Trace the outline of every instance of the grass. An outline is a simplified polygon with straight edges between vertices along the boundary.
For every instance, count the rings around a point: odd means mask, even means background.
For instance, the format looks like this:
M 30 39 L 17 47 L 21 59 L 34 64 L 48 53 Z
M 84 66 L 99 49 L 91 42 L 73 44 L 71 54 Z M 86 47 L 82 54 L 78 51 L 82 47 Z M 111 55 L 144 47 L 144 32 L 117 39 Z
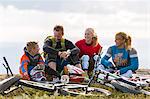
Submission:
M 103 88 L 108 90 L 113 93 L 111 94 L 113 95 L 107 96 L 106 96 L 100 93 L 100 94 L 97 95 L 99 96 L 82 96 L 80 95 L 75 97 L 71 96 L 67 95 L 69 96 L 62 96 L 64 95 L 57 96 L 59 95 L 54 96 L 53 93 L 49 92 L 36 89 L 29 88 L 25 87 L 23 87 L 24 91 L 20 89 L 18 89 L 8 94 L 3 96 L 4 95 L 0 95 L 0 99 L 92 99 L 90 98 L 95 99 L 150 99 L 150 96 L 149 96 L 142 94 L 136 94 L 136 95 L 128 93 L 123 93 L 110 88 L 103 85 L 98 84 L 94 84 L 91 86 Z M 149 91 L 149 88 L 148 89 Z
M 136 95 L 128 93 L 123 93 L 112 89 L 102 85 L 93 85 L 96 87 L 100 87 L 110 90 L 112 93 L 113 94 L 109 96 L 105 96 L 101 94 L 100 94 L 97 96 L 77 96 L 75 97 L 67 95 L 69 96 L 55 96 L 51 93 L 46 91 L 39 90 L 25 87 L 23 87 L 24 91 L 20 89 L 14 91 L 4 96 L 0 95 L 0 99 L 92 99 L 90 98 L 95 99 L 150 99 L 150 96 L 148 96 L 141 94 Z
M 19 91 L 21 92 L 16 91 L 18 92 L 13 92 L 6 96 L 0 96 L 1 99 L 92 99 L 90 98 L 95 99 L 150 99 L 150 98 L 149 96 L 141 95 L 143 94 L 136 95 L 124 93 L 118 92 L 113 93 L 111 96 L 100 96 L 94 97 L 78 96 L 74 97 L 70 96 L 57 96 L 51 95 L 47 92 L 43 91 L 35 90 L 28 88 L 30 89 L 26 89 L 26 91 L 28 94 L 28 95 L 23 92 Z

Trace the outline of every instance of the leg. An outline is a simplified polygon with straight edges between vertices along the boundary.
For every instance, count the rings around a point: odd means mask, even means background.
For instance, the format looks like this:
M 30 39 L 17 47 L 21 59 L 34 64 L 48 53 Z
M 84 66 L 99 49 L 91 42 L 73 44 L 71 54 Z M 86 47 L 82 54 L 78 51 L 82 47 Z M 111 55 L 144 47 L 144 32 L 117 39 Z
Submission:
M 122 74 L 122 76 L 130 78 L 130 76 L 131 78 L 133 73 L 132 70 L 128 70 L 126 73 Z
M 88 55 L 84 55 L 81 57 L 82 65 L 82 69 L 84 70 L 86 78 L 89 78 L 88 72 L 89 66 L 89 59 L 90 59 Z
M 88 70 L 89 64 L 89 59 L 90 59 L 88 55 L 84 55 L 81 57 L 82 65 L 82 69 L 84 70 Z
M 91 77 L 93 73 L 94 66 L 94 62 L 95 62 L 93 58 L 90 58 L 89 62 L 88 73 L 89 77 Z
M 57 55 L 53 54 L 48 54 L 46 57 L 45 62 L 50 68 L 56 71 L 56 63 Z
M 68 62 L 73 65 L 79 68 L 82 68 L 79 58 L 79 56 L 77 55 L 72 55 L 68 57 Z
M 50 68 L 56 71 L 56 62 L 49 62 L 48 65 Z

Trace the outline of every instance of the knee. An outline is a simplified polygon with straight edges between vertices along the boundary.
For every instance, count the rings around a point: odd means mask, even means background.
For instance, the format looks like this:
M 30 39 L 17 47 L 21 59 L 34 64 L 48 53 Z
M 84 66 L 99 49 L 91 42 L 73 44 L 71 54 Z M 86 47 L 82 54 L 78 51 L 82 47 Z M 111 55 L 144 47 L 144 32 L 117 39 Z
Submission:
M 50 62 L 49 61 L 48 66 L 54 70 L 56 70 L 56 62 Z
M 132 72 L 133 74 L 132 70 L 129 70 L 125 73 L 121 75 L 127 77 L 129 78 L 132 77 Z
M 90 57 L 87 55 L 83 55 L 81 58 L 82 61 L 89 61 Z
M 89 66 L 89 59 L 90 59 L 88 55 L 83 55 L 81 59 L 82 61 L 82 66 L 83 70 L 87 70 Z
M 132 74 L 133 73 L 132 70 L 128 70 L 127 73 Z

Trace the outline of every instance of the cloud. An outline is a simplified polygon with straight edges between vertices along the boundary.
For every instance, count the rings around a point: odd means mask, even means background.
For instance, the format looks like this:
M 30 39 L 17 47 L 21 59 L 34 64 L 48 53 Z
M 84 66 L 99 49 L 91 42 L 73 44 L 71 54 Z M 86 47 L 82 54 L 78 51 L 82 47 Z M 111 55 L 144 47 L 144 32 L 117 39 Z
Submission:
M 30 10 L 33 9 L 49 12 L 55 13 L 56 12 L 63 12 L 68 13 L 72 12 L 77 13 L 94 13 L 105 14 L 109 14 L 116 13 L 121 10 L 127 10 L 128 12 L 141 13 L 150 13 L 149 9 L 150 7 L 150 1 L 148 0 L 35 0 L 37 1 L 33 0 L 3 0 L 5 1 L 1 1 L 1 4 L 5 6 L 6 8 L 8 5 L 12 5 L 19 9 L 25 10 L 24 9 Z
M 143 48 L 145 47 L 142 42 L 147 42 L 149 45 L 150 31 L 150 13 L 149 9 L 150 5 L 149 0 L 1 0 L 0 5 L 0 45 L 1 49 L 0 56 L 7 55 L 13 59 L 12 62 L 13 62 L 20 57 L 22 49 L 27 41 L 32 41 L 34 40 L 39 41 L 41 48 L 45 38 L 49 35 L 53 35 L 53 27 L 57 24 L 63 25 L 65 32 L 65 37 L 70 40 L 74 42 L 84 37 L 84 32 L 87 27 L 91 27 L 94 28 L 99 38 L 100 43 L 104 49 L 111 45 L 114 40 L 114 36 L 116 32 L 122 31 L 126 32 L 132 36 L 134 40 L 133 45 L 137 46 L 139 54 L 139 58 L 141 58 L 140 53 L 142 53 L 143 57 L 141 60 L 145 59 L 145 56 L 143 54 Z M 13 45 L 13 48 L 10 52 L 10 49 Z M 137 38 L 145 38 L 141 40 Z M 149 51 L 144 49 L 146 53 Z M 16 67 L 18 63 L 14 63 Z M 9 55 L 13 53 L 15 55 Z M 147 60 L 143 62 L 149 62 Z M 17 56 L 16 58 L 13 56 Z M 16 53 L 13 52 L 18 52 Z M 141 65 L 144 66 L 146 65 Z
M 135 2 L 135 1 L 131 2 L 127 2 L 123 1 L 125 5 L 121 2 L 117 2 L 117 0 L 106 1 L 102 1 L 100 2 L 97 0 L 94 1 L 90 0 L 85 3 L 86 0 L 82 0 L 79 4 L 79 0 L 66 3 L 61 2 L 63 3 L 57 1 L 58 4 L 56 4 L 56 1 L 52 1 L 43 2 L 41 1 L 35 4 L 32 3 L 36 3 L 35 2 L 26 0 L 28 1 L 13 2 L 7 3 L 9 2 L 2 3 L 0 6 L 0 32 L 1 36 L 0 38 L 0 42 L 7 41 L 12 41 L 16 42 L 21 41 L 36 40 L 43 41 L 46 36 L 48 35 L 52 35 L 52 32 L 53 28 L 56 24 L 60 24 L 64 26 L 65 30 L 65 36 L 70 39 L 74 41 L 77 39 L 83 38 L 85 29 L 88 27 L 93 27 L 97 33 L 99 37 L 105 38 L 108 37 L 113 37 L 115 32 L 122 31 L 130 33 L 131 35 L 135 35 L 135 37 L 139 38 L 143 37 L 144 38 L 149 38 L 150 14 L 150 13 L 146 13 L 147 10 L 143 13 L 138 13 L 138 11 L 141 7 L 138 8 L 138 3 L 139 5 L 140 1 Z M 56 7 L 52 6 L 52 11 L 45 11 L 44 9 L 50 10 L 49 6 L 49 2 L 51 3 L 53 2 L 55 6 Z M 129 10 L 128 7 L 130 8 L 133 4 L 134 2 L 136 6 L 135 9 L 138 9 L 136 10 Z M 143 0 L 143 4 L 145 4 L 147 0 Z M 143 10 L 148 8 L 144 5 Z M 23 2 L 26 6 L 22 6 Z M 35 7 L 31 7 L 30 4 L 33 5 Z M 30 2 L 29 6 L 25 3 L 29 3 Z M 42 6 L 39 6 L 40 2 Z M 70 9 L 72 5 L 73 9 Z M 22 2 L 21 6 L 19 4 Z M 78 5 L 76 8 L 74 6 Z M 42 10 L 40 9 L 43 8 Z M 81 12 L 86 12 L 84 13 Z

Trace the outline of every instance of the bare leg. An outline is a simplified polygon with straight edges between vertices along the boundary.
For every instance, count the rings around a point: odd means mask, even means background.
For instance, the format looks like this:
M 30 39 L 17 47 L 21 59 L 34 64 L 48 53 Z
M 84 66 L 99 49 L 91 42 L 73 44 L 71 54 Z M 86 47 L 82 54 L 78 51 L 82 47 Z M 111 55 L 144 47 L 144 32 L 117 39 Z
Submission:
M 48 65 L 49 67 L 56 71 L 56 63 L 54 62 L 49 62 Z

